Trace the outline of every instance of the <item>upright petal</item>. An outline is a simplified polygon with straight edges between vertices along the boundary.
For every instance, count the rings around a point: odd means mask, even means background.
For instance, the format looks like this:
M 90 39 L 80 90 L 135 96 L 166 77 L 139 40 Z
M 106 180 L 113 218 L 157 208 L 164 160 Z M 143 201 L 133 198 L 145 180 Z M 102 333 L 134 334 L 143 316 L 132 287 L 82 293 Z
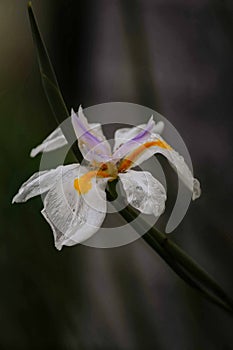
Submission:
M 62 132 L 61 128 L 59 127 L 58 127 L 39 145 L 31 150 L 30 156 L 33 157 L 34 157 L 41 152 L 47 152 L 55 150 L 64 146 L 68 144 L 68 143 L 65 137 Z
M 75 169 L 69 172 L 67 172 L 65 176 L 60 177 L 59 181 L 53 186 L 47 194 L 44 200 L 44 208 L 42 212 L 43 215 L 50 225 L 53 231 L 56 248 L 60 250 L 64 245 L 69 246 L 82 242 L 89 238 L 98 231 L 106 215 L 106 197 L 105 190 L 107 179 L 98 179 L 94 176 L 89 176 L 90 171 L 86 168 L 80 166 L 78 175 Z M 82 190 L 78 191 L 76 183 L 77 178 L 81 178 L 86 175 L 88 182 L 90 179 L 91 183 L 86 186 L 85 182 L 80 186 Z
M 164 126 L 164 122 L 160 121 L 156 123 L 153 119 L 153 115 L 149 120 L 147 124 L 142 124 L 135 127 L 129 128 L 123 128 L 119 129 L 115 132 L 114 139 L 115 141 L 113 151 L 115 152 L 117 149 L 128 141 L 132 140 L 134 138 L 139 136 L 140 134 L 143 135 L 143 140 L 145 140 L 145 137 L 150 137 L 151 133 L 155 133 L 160 134 L 163 132 Z M 143 131 L 147 131 L 144 134 Z
M 73 127 L 75 131 L 78 141 L 79 147 L 85 159 L 91 162 L 108 162 L 111 158 L 111 148 L 109 143 L 106 139 L 102 132 L 100 124 L 89 124 L 84 114 L 81 105 L 78 111 L 78 117 L 73 110 L 71 115 Z
M 77 164 L 70 164 L 72 165 L 60 166 L 55 169 L 47 170 L 38 172 L 34 174 L 24 183 L 23 183 L 18 192 L 14 197 L 12 201 L 12 203 L 16 202 L 16 203 L 28 201 L 27 200 L 38 195 L 40 195 L 48 191 L 56 182 L 58 178 L 61 174 L 66 174 L 67 170 L 68 172 L 72 169 L 77 168 Z
M 166 192 L 162 184 L 152 176 L 150 172 L 144 171 L 136 171 L 130 170 L 126 173 L 119 174 L 120 179 L 123 185 L 123 187 L 126 193 L 128 203 L 143 213 L 148 214 L 153 214 L 157 217 L 163 213 L 165 206 L 166 196 Z

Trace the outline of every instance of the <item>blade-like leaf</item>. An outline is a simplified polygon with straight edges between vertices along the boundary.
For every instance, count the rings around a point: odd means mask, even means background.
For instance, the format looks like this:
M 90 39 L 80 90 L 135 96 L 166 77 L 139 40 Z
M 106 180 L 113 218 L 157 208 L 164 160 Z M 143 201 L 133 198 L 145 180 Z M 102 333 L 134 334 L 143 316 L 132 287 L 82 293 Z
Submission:
M 187 283 L 193 288 L 197 290 L 210 301 L 216 304 L 233 315 L 233 302 L 225 292 L 209 274 L 204 270 L 190 257 L 164 234 L 153 227 L 152 228 L 141 218 L 137 218 L 136 224 L 134 220 L 139 214 L 129 205 L 123 209 L 119 197 L 116 201 L 117 194 L 115 189 L 116 181 L 109 184 L 108 200 L 114 200 L 113 203 L 125 220 L 131 224 L 139 235 L 146 230 L 148 232 L 141 237 L 158 253 L 171 268 L 176 273 Z M 28 9 L 34 42 L 37 50 L 37 54 L 40 70 L 43 86 L 50 105 L 52 109 L 57 122 L 60 123 L 69 116 L 69 114 L 61 94 L 54 71 L 51 64 L 48 54 L 40 34 L 33 12 L 31 2 L 29 2 Z M 73 130 L 71 126 L 62 130 L 68 142 L 73 140 Z M 75 154 L 80 162 L 82 158 L 80 151 L 76 149 Z
M 62 96 L 57 80 L 55 73 L 53 68 L 46 48 L 39 30 L 33 11 L 31 1 L 28 4 L 28 11 L 32 34 L 37 53 L 37 57 L 39 65 L 42 82 L 45 93 L 55 118 L 58 124 L 62 123 L 65 119 L 69 117 L 69 113 Z M 65 123 L 65 125 L 61 125 L 62 131 L 68 142 L 72 147 L 73 151 L 80 164 L 83 158 L 81 153 L 76 142 L 73 146 L 73 142 L 76 138 L 71 123 Z
M 145 232 L 145 227 L 148 227 L 148 232 L 141 237 L 166 261 L 166 262 L 182 279 L 192 287 L 196 289 L 209 300 L 222 307 L 229 312 L 233 314 L 233 301 L 209 274 L 203 269 L 189 256 L 179 247 L 175 243 L 168 239 L 166 235 L 159 231 L 154 227 L 150 228 L 146 222 L 141 218 L 137 218 L 136 225 L 133 221 L 138 215 L 133 208 L 128 206 L 121 211 L 121 215 L 129 222 L 131 222 L 132 225 L 138 233 Z
M 116 182 L 111 182 L 109 185 L 109 197 L 115 200 L 113 203 L 117 209 L 119 208 L 119 212 L 134 228 L 150 246 L 151 246 L 182 279 L 192 287 L 197 290 L 210 301 L 225 309 L 225 310 L 233 314 L 233 301 L 209 274 L 203 269 L 189 256 L 163 233 L 158 230 L 154 227 L 151 228 L 141 217 L 138 217 L 138 213 L 130 206 L 125 207 L 120 198 L 116 201 L 116 194 L 115 190 Z M 142 233 L 146 231 L 148 232 L 146 234 L 142 235 Z

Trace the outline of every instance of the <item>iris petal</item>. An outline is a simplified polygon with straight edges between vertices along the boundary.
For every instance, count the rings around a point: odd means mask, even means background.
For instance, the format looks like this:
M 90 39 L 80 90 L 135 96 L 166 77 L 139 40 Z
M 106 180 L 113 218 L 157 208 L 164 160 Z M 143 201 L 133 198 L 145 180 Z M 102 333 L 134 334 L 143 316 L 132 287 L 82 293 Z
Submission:
M 89 172 L 89 169 L 80 166 L 81 173 L 78 175 L 76 170 L 72 171 L 61 177 L 53 187 L 48 192 L 44 200 L 44 208 L 42 212 L 43 215 L 50 225 L 53 231 L 56 248 L 60 250 L 64 245 L 69 246 L 85 241 L 98 231 L 106 215 L 106 197 L 105 190 L 107 179 L 100 179 L 92 178 L 92 187 L 84 194 L 80 195 L 74 187 L 74 180 L 79 176 L 84 175 Z
M 148 214 L 152 214 L 158 217 L 163 213 L 165 206 L 166 196 L 166 192 L 162 184 L 152 176 L 149 172 L 145 171 L 138 171 L 130 170 L 126 173 L 119 174 L 120 179 L 123 185 L 127 197 L 127 201 L 134 207 L 143 213 Z
M 137 146 L 146 142 L 150 138 L 152 133 L 156 133 L 161 134 L 165 124 L 161 121 L 157 123 L 153 120 L 153 115 L 149 120 L 147 124 L 142 124 L 138 126 L 130 128 L 126 128 L 118 129 L 115 133 L 114 137 L 115 141 L 114 148 L 114 157 L 121 158 L 125 156 L 128 152 L 132 150 L 133 145 Z
M 84 114 L 81 105 L 78 111 L 78 117 L 73 110 L 71 115 L 73 127 L 75 131 L 78 141 L 79 148 L 83 155 L 85 159 L 91 162 L 108 162 L 111 158 L 111 149 L 110 145 L 103 134 L 100 125 L 96 124 L 93 125 L 88 123 L 87 119 Z
M 41 152 L 47 152 L 55 150 L 60 148 L 68 144 L 68 143 L 64 135 L 63 135 L 62 131 L 60 127 L 58 127 L 39 145 L 31 150 L 30 156 L 33 157 L 34 157 Z
M 73 169 L 77 169 L 78 165 L 76 164 L 72 164 L 70 165 L 64 166 L 60 166 L 55 169 L 47 170 L 38 172 L 32 175 L 27 181 L 22 184 L 18 192 L 14 197 L 12 201 L 12 203 L 16 202 L 17 203 L 21 202 L 25 202 L 29 199 L 38 195 L 40 195 L 47 192 L 56 182 L 61 174 L 65 175 L 66 173 Z
M 148 159 L 157 153 L 164 155 L 168 160 L 172 166 L 177 172 L 179 177 L 190 190 L 193 193 L 192 198 L 195 199 L 199 197 L 201 193 L 200 184 L 198 180 L 194 178 L 190 170 L 183 157 L 170 146 L 166 142 L 161 136 L 157 134 L 151 133 L 147 138 L 146 142 L 139 138 L 137 140 L 134 138 L 122 146 L 114 153 L 114 157 L 119 152 L 121 152 L 121 148 L 124 148 L 125 155 L 119 165 L 119 171 L 122 172 L 126 171 L 132 167 L 139 165 L 144 161 Z

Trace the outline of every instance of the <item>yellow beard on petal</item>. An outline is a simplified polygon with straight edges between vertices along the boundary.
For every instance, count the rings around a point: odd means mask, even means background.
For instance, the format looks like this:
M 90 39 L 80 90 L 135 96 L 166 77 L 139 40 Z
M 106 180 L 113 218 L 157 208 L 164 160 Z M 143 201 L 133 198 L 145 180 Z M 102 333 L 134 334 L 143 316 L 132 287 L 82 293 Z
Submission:
M 147 149 L 153 146 L 158 146 L 158 147 L 170 150 L 172 150 L 172 147 L 166 143 L 167 142 L 160 140 L 156 140 L 158 141 L 152 141 L 146 142 L 146 143 L 141 145 L 137 148 L 130 154 L 126 158 L 121 161 L 118 167 L 118 172 L 123 172 L 127 170 L 143 152 Z
M 85 174 L 74 180 L 74 188 L 78 191 L 79 195 L 88 193 L 91 190 L 92 186 L 92 180 L 94 177 L 103 178 L 109 178 L 113 179 L 117 178 L 118 174 L 118 173 L 117 169 L 115 165 L 111 163 L 105 163 L 100 166 L 99 170 L 94 170 L 90 171 Z
M 95 175 L 96 177 L 96 171 L 91 171 L 87 173 L 74 180 L 74 187 L 80 195 L 80 194 L 84 194 L 88 192 L 92 187 L 92 179 Z

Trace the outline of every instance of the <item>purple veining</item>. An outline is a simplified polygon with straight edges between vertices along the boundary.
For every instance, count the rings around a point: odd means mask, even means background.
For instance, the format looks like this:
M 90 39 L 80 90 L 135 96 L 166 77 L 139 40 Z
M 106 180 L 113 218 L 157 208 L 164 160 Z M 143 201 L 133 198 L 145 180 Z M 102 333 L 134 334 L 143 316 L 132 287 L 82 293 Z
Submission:
M 113 157 L 116 159 L 122 158 L 129 153 L 138 146 L 138 147 L 148 139 L 151 135 L 151 133 L 155 124 L 153 118 L 150 118 L 145 128 L 136 135 L 136 136 L 122 144 L 114 153 Z
M 138 133 L 139 134 L 135 136 L 135 137 L 130 140 L 135 141 L 136 141 L 141 139 L 149 133 L 151 134 L 151 132 L 153 128 L 155 123 L 154 122 L 152 118 L 151 117 L 147 124 L 145 129 L 144 129 Z
M 88 138 L 96 144 L 100 144 L 102 141 L 100 140 L 86 129 L 79 117 L 74 113 L 72 115 L 72 121 L 74 129 L 78 138 L 86 137 Z M 80 132 L 80 128 L 81 130 L 83 132 Z
M 87 148 L 87 154 L 92 155 L 93 161 L 96 157 L 96 156 L 98 152 L 98 158 L 105 159 L 109 159 L 110 151 L 110 149 L 106 143 L 108 141 L 101 140 L 99 139 L 89 131 L 87 129 L 83 123 L 80 117 L 77 116 L 73 110 L 72 111 L 72 117 L 71 115 L 73 127 L 74 129 L 79 142 L 83 142 Z M 82 147 L 80 147 L 81 152 L 82 151 Z M 102 156 L 100 156 L 100 153 L 102 153 Z

